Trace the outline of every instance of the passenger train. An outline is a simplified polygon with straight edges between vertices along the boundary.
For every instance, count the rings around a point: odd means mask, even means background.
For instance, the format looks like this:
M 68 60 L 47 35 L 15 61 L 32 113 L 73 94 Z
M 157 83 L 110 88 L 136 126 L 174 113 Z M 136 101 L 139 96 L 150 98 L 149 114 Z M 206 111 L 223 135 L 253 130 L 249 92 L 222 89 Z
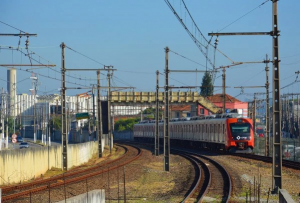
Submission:
M 254 139 L 252 119 L 246 118 L 242 118 L 239 114 L 224 114 L 208 116 L 198 116 L 190 118 L 175 119 L 171 119 L 169 125 L 169 131 L 170 143 L 200 148 L 204 148 L 217 149 L 227 151 L 234 153 L 252 153 L 254 146 Z M 140 141 L 154 141 L 155 129 L 155 121 L 142 121 L 133 126 L 133 135 L 135 140 Z M 159 121 L 159 140 L 161 146 L 163 144 L 164 125 L 163 121 Z

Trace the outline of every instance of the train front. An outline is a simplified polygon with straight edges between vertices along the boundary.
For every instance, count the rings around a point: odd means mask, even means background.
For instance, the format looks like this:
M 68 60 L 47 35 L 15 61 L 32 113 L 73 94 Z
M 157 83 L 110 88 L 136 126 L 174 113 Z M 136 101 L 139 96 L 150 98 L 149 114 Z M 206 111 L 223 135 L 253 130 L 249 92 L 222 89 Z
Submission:
M 235 153 L 252 153 L 254 146 L 254 139 L 253 130 L 252 119 L 246 118 L 229 118 L 231 119 L 227 119 L 227 139 L 228 137 L 226 149 L 230 152 Z

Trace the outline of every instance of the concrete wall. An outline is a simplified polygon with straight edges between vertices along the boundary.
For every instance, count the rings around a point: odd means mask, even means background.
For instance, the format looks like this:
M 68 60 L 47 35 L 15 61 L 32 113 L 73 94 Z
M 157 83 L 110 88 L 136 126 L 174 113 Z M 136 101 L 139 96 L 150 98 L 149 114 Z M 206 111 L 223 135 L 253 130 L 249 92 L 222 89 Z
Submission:
M 48 147 L 34 148 L 23 149 L 7 150 L 0 151 L 0 185 L 14 183 L 22 182 L 37 177 L 39 177 L 47 171 L 48 169 L 53 167 L 58 168 L 62 168 L 62 153 L 61 146 L 50 146 L 48 154 Z M 93 142 L 89 142 L 78 144 L 68 144 L 68 167 L 70 170 L 71 167 L 80 165 L 88 161 L 97 151 L 98 146 L 98 142 L 91 141 Z M 104 139 L 102 139 L 102 152 L 104 148 Z
M 48 170 L 48 165 L 51 169 L 51 167 L 61 168 L 62 159 L 61 158 L 61 146 L 54 146 L 49 148 L 49 160 L 48 157 L 48 147 L 37 148 L 21 149 L 9 150 L 5 150 L 0 152 L 0 185 L 18 182 L 22 182 L 33 178 L 38 177 L 43 174 Z
M 64 202 L 71 203 L 79 203 L 77 202 L 84 203 L 105 203 L 105 190 L 103 189 L 101 190 L 94 190 L 87 193 L 82 194 L 68 199 L 66 200 L 60 201 L 57 203 L 66 203 Z
M 128 131 L 124 132 L 114 132 L 114 139 L 117 140 L 134 140 L 133 137 L 133 132 L 131 131 Z

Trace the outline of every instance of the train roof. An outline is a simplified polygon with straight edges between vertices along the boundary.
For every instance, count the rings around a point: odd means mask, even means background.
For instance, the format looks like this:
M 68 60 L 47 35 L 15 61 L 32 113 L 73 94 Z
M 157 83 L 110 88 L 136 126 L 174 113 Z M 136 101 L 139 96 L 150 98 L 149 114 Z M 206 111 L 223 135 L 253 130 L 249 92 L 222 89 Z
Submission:
M 170 119 L 170 122 L 179 122 L 200 120 L 215 119 L 235 118 L 242 118 L 244 117 L 240 114 L 234 113 L 226 113 L 224 114 L 208 115 L 209 116 L 202 115 L 198 116 L 190 117 L 174 118 Z M 139 124 L 154 123 L 155 123 L 155 120 L 142 120 L 144 121 L 140 121 Z M 165 121 L 163 120 L 159 120 L 159 123 L 163 123 Z

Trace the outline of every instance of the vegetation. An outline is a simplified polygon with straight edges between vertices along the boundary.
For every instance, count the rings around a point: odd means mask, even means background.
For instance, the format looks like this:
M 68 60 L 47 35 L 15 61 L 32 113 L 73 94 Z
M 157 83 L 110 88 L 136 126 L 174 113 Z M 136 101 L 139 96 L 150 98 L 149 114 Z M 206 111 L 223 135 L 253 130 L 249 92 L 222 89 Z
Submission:
M 62 125 L 61 121 L 61 117 L 60 115 L 58 116 L 53 116 L 50 120 L 50 128 L 52 132 L 54 127 L 55 130 L 61 130 L 61 125 Z
M 119 132 L 126 131 L 132 131 L 133 129 L 133 125 L 139 122 L 137 121 L 140 121 L 140 118 L 137 117 L 137 118 L 122 119 L 118 121 L 116 121 L 114 127 L 115 131 Z
M 200 95 L 203 96 L 212 96 L 213 94 L 214 88 L 212 82 L 212 78 L 209 72 L 205 72 L 205 73 L 202 79 L 202 82 Z
M 18 135 L 20 135 L 20 133 L 19 129 L 21 129 L 22 125 L 17 122 L 17 119 L 15 119 L 15 122 L 13 117 L 9 117 L 8 119 L 8 128 L 9 134 L 13 134 L 14 133 Z M 6 128 L 7 122 L 6 120 L 4 120 L 4 124 L 5 128 Z M 3 130 L 6 132 L 6 129 L 4 129 Z
M 146 109 L 142 112 L 143 114 L 144 116 L 145 114 L 144 118 L 147 118 L 145 119 L 150 120 L 155 119 L 156 109 L 151 107 Z M 163 114 L 163 112 L 160 108 L 159 110 L 159 119 L 161 119 Z

